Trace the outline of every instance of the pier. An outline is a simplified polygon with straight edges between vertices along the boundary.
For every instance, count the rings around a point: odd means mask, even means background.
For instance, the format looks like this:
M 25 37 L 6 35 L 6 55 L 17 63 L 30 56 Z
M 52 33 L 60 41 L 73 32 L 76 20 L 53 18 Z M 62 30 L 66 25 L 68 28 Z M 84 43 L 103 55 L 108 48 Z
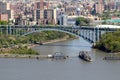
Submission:
M 102 59 L 104 60 L 120 60 L 120 57 L 118 56 L 107 56 Z

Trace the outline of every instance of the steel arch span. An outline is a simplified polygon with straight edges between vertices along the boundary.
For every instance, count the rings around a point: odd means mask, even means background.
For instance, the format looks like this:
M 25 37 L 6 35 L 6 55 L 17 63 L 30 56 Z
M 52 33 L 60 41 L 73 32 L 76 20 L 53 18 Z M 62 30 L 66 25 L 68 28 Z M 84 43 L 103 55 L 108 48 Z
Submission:
M 26 36 L 33 33 L 37 32 L 46 31 L 57 31 L 67 33 L 73 35 L 77 37 L 80 37 L 80 35 L 76 33 L 71 32 L 66 30 L 54 29 L 47 29 L 43 28 L 45 29 L 36 30 L 28 32 L 22 35 L 22 36 Z

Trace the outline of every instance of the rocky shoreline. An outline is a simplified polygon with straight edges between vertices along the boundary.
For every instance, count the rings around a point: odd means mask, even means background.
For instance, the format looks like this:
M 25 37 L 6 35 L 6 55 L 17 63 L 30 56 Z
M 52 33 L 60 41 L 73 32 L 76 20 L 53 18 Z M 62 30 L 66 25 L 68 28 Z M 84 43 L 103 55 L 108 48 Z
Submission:
M 66 41 L 66 40 L 73 40 L 73 39 L 77 39 L 77 38 L 70 38 L 68 39 L 66 36 L 65 38 L 61 38 L 61 39 L 49 40 L 50 41 L 42 42 L 42 45 L 44 45 L 44 44 L 50 44 L 50 43 L 61 42 L 61 41 Z M 36 46 L 40 44 L 29 44 L 29 48 L 31 48 Z M 41 45 L 41 44 L 40 45 Z
M 59 39 L 58 39 L 46 41 L 47 42 L 43 42 L 43 44 L 46 44 L 58 42 L 69 40 L 72 40 L 67 38 L 67 37 Z M 73 38 L 72 37 L 72 39 L 73 39 Z M 75 39 L 75 38 L 74 37 L 74 39 Z
M 47 55 L 27 55 L 23 54 L 25 55 L 15 54 L 0 54 L 0 58 L 21 58 L 25 59 L 24 58 L 30 59 L 34 59 L 47 58 L 51 58 Z

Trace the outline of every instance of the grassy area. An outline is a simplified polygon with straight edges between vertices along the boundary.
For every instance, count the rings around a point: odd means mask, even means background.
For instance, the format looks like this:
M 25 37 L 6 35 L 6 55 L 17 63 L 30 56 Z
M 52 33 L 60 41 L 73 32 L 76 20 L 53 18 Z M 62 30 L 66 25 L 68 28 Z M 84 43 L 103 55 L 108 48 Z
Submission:
M 17 48 L 8 48 L 10 49 L 7 48 L 3 50 L 2 49 L 0 53 L 3 54 L 23 54 L 27 55 L 27 54 L 31 55 L 35 55 L 39 54 L 39 53 L 33 50 L 26 47 L 21 47 Z

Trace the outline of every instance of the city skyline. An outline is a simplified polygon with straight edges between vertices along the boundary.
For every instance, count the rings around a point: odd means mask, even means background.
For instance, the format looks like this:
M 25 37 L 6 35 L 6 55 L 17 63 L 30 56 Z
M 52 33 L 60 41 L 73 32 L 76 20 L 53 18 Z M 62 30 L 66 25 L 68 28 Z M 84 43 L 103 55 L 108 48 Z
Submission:
M 107 11 L 112 10 L 110 11 L 115 10 L 120 11 L 120 0 L 96 0 L 98 1 L 90 0 L 75 0 L 77 1 L 71 0 L 67 1 L 59 0 L 58 1 L 52 0 L 49 1 L 45 0 L 36 0 L 32 1 L 32 0 L 27 1 L 23 0 L 18 0 L 20 1 L 13 0 L 6 2 L 5 1 L 7 0 L 0 2 L 0 15 L 2 16 L 0 20 L 12 21 L 16 25 L 25 25 L 30 24 L 28 25 L 42 24 L 46 24 L 46 25 L 50 24 L 54 25 L 59 24 L 57 23 L 62 20 L 59 18 L 62 18 L 63 14 L 69 17 L 70 16 L 84 16 L 86 18 L 90 18 L 91 20 L 98 19 L 99 21 L 98 13 L 99 15 L 103 14 L 104 11 L 109 10 Z M 12 1 L 14 2 L 11 2 Z

